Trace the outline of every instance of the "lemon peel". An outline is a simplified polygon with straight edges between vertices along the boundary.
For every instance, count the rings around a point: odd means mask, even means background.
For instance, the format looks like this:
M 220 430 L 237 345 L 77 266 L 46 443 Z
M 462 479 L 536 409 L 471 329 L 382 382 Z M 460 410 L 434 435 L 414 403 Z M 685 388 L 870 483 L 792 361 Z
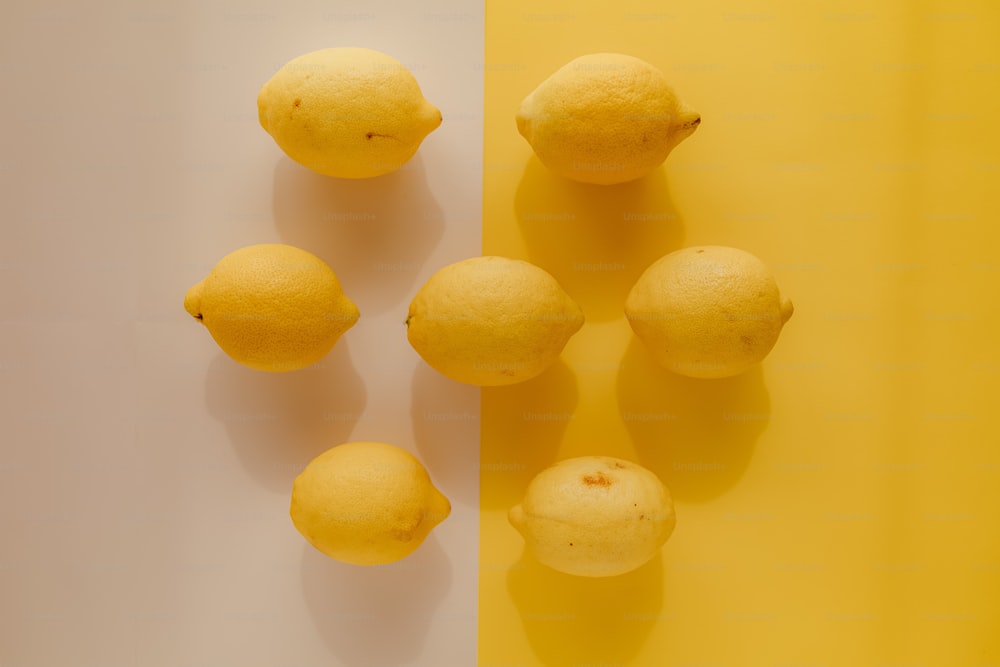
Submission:
M 426 469 L 416 457 L 401 448 L 382 442 L 358 441 L 335 446 L 312 460 L 294 480 L 289 511 L 294 526 L 313 547 L 331 558 L 356 565 L 375 565 L 395 562 L 411 554 L 423 543 L 430 531 L 450 515 L 451 503 L 433 484 Z
M 527 140 L 542 163 L 558 174 L 580 182 L 609 185 L 641 178 L 663 163 L 673 149 L 696 130 L 701 121 L 701 116 L 683 104 L 661 70 L 642 60 L 628 55 L 613 53 L 596 53 L 578 57 L 556 71 L 524 99 L 515 117 L 518 131 Z
M 558 571 L 579 576 L 598 577 L 617 576 L 632 571 L 652 559 L 669 538 L 675 528 L 676 516 L 668 489 L 653 472 L 633 462 L 609 456 L 582 456 L 563 460 L 542 471 L 531 480 L 521 503 L 511 508 L 508 514 L 509 523 L 524 537 L 528 549 L 542 563 Z
M 387 54 L 365 48 L 340 47 L 318 50 L 298 56 L 287 63 L 260 89 L 257 100 L 259 123 L 290 158 L 312 170 L 328 176 L 357 179 L 374 177 L 396 171 L 412 158 L 426 136 L 442 123 L 442 115 L 438 108 L 425 99 L 416 79 L 407 67 Z
M 343 292 L 339 281 L 332 269 L 316 256 L 304 250 L 284 244 L 258 244 L 239 249 L 223 257 L 203 280 L 188 290 L 184 300 L 185 310 L 205 326 L 221 349 L 237 362 L 255 369 L 276 372 L 301 369 L 318 361 L 330 351 L 342 334 L 355 324 L 360 314 L 356 305 Z
M 546 271 L 526 261 L 496 256 L 468 258 L 441 268 L 419 289 L 408 308 L 407 337 L 412 347 L 430 366 L 456 381 L 481 386 L 494 386 L 512 384 L 534 378 L 554 363 L 569 340 L 583 326 L 584 316 L 580 307 Z
M 672 252 L 650 265 L 639 278 L 626 298 L 625 314 L 633 330 L 660 365 L 679 374 L 699 378 L 720 378 L 739 374 L 765 358 L 774 346 L 783 327 L 795 311 L 792 302 L 782 297 L 772 272 L 760 259 L 743 250 L 722 246 L 695 246 Z

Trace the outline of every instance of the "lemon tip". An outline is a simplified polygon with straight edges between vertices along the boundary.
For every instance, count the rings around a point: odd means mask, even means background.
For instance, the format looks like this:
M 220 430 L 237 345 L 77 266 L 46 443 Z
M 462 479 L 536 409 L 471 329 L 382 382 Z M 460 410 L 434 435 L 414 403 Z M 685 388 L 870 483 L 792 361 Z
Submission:
M 530 140 L 530 122 L 528 118 L 524 113 L 522 109 L 516 114 L 515 119 L 517 130 L 524 138 Z
M 522 506 L 519 504 L 510 508 L 508 512 L 508 521 L 514 528 L 520 531 L 523 523 L 524 512 Z
M 203 315 L 201 311 L 201 300 L 204 282 L 205 281 L 201 281 L 189 289 L 185 295 L 184 302 L 184 308 L 192 317 L 203 322 Z
M 790 319 L 794 313 L 794 306 L 791 300 L 786 298 L 782 303 L 780 309 L 782 325 Z

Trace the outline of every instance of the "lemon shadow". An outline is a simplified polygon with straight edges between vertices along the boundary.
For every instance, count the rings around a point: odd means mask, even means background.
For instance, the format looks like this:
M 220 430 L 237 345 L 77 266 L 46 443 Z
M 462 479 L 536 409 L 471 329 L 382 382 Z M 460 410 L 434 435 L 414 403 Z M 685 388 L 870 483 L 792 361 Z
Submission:
M 301 566 L 301 576 L 303 595 L 318 632 L 340 664 L 353 666 L 392 665 L 410 664 L 420 656 L 436 609 L 452 586 L 452 567 L 444 551 L 432 532 L 415 552 L 395 563 L 373 566 L 358 566 L 340 562 L 327 557 L 308 544 L 304 545 Z
M 530 380 L 509 386 L 482 388 L 480 485 L 480 503 L 482 507 L 505 510 L 519 502 L 530 480 L 539 472 L 555 462 L 564 434 L 577 406 L 578 392 L 575 373 L 560 359 L 540 375 Z
M 436 486 L 452 501 L 478 507 L 479 494 L 478 473 L 479 467 L 480 391 L 478 387 L 457 382 L 442 375 L 421 360 L 414 371 L 411 387 L 411 415 L 415 445 Z
M 580 183 L 555 175 L 533 155 L 525 169 L 515 195 L 515 212 L 528 253 L 527 259 L 550 272 L 581 306 L 588 320 L 602 322 L 622 317 L 622 305 L 628 292 L 644 270 L 659 257 L 681 247 L 684 239 L 683 222 L 670 199 L 665 169 L 662 165 L 645 177 L 628 183 L 606 186 Z
M 654 471 L 666 483 L 675 499 L 699 502 L 716 498 L 739 481 L 749 465 L 758 438 L 766 428 L 770 418 L 770 400 L 760 364 L 735 377 L 716 379 L 696 379 L 675 374 L 659 366 L 641 342 L 633 336 L 622 359 L 617 384 L 619 412 L 634 443 L 640 463 Z
M 619 576 L 598 578 L 579 577 L 561 573 L 544 566 L 528 553 L 524 553 L 519 561 L 512 565 L 507 574 L 508 589 L 521 617 L 527 639 L 541 663 L 547 665 L 630 665 L 661 615 L 663 603 L 663 559 L 660 553 L 640 568 Z
M 348 296 L 363 292 L 362 313 L 382 313 L 399 304 L 412 290 L 424 263 L 441 239 L 445 230 L 444 212 L 428 188 L 422 161 L 418 154 L 397 171 L 369 179 L 340 179 L 317 174 L 283 156 L 275 165 L 273 205 L 276 230 L 284 242 L 312 252 L 328 263 L 339 277 Z
M 220 352 L 210 364 L 206 377 L 206 404 L 210 414 L 224 424 L 232 446 L 246 470 L 259 482 L 272 490 L 289 493 L 295 476 L 318 454 L 345 441 L 362 415 L 366 402 L 366 389 L 351 361 L 346 341 L 342 338 L 324 359 L 308 368 L 284 373 L 269 373 L 244 367 Z

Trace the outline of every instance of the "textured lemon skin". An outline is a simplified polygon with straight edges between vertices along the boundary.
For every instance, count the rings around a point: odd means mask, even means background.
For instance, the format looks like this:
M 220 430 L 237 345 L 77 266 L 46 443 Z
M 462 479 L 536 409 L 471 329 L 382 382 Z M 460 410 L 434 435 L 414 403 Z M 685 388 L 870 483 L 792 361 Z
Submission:
M 626 298 L 625 314 L 633 330 L 659 364 L 679 374 L 699 378 L 717 378 L 737 375 L 764 359 L 774 346 L 783 327 L 794 311 L 790 300 L 782 298 L 772 272 L 761 260 L 746 251 L 722 246 L 696 246 L 675 251 L 654 262 L 639 278 Z
M 583 325 L 584 316 L 580 307 L 546 271 L 528 262 L 496 256 L 473 257 L 443 267 L 422 286 L 410 304 L 407 321 L 407 336 L 411 345 L 429 365 L 448 377 L 460 382 L 482 386 L 496 386 L 518 383 L 537 376 L 555 362 L 568 341 Z
M 669 491 L 655 474 L 633 462 L 608 456 L 585 456 L 563 460 L 539 473 L 529 484 L 522 502 L 508 512 L 509 521 L 523 536 L 529 549 L 540 562 L 556 570 L 572 575 L 594 577 L 617 576 L 632 571 L 650 560 L 671 536 L 677 522 Z
M 684 106 L 662 72 L 651 64 L 631 56 L 612 53 L 596 53 L 576 58 L 555 72 L 524 99 L 516 116 L 517 129 L 531 145 L 541 162 L 556 173 L 577 181 L 607 185 L 625 182 L 641 178 L 663 163 L 673 148 L 696 130 L 701 121 L 700 115 Z
M 185 296 L 185 309 L 205 326 L 221 349 L 235 361 L 254 369 L 277 372 L 301 369 L 318 361 L 331 350 L 341 335 L 355 324 L 360 314 L 358 308 L 343 292 L 338 278 L 329 266 L 309 252 L 285 244 L 258 244 L 239 249 L 222 258 L 205 279 L 190 289 Z
M 424 466 L 410 453 L 393 445 L 376 442 L 350 442 L 332 448 L 311 461 L 294 481 L 290 507 L 290 516 L 295 527 L 317 550 L 337 560 L 358 565 L 377 565 L 398 561 L 416 550 L 434 527 L 446 519 L 451 511 L 450 502 L 432 483 Z
M 321 174 L 344 178 L 367 178 L 394 172 L 411 159 L 426 136 L 442 123 L 441 111 L 425 99 L 415 77 L 402 63 L 384 53 L 364 48 L 342 47 L 319 50 L 302 55 L 285 64 L 259 91 L 257 103 L 260 124 L 291 159 Z

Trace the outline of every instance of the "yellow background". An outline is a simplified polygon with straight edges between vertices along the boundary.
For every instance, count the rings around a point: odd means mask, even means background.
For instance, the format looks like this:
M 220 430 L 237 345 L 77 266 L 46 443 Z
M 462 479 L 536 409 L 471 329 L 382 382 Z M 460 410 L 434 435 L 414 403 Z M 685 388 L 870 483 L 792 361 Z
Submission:
M 1000 663 L 1000 435 L 994 410 L 1000 391 L 997 225 L 1000 215 L 1000 5 L 988 2 L 710 2 L 684 3 L 507 0 L 486 3 L 483 253 L 527 258 L 553 273 L 584 309 L 588 323 L 568 344 L 560 364 L 530 383 L 482 391 L 479 654 L 481 666 L 857 666 L 994 667 Z M 704 123 L 656 172 L 641 181 L 607 188 L 570 183 L 546 172 L 514 129 L 518 102 L 550 74 L 577 55 L 618 50 L 660 66 Z M 727 381 L 690 381 L 657 369 L 620 314 L 626 292 L 647 264 L 675 248 L 704 243 L 731 245 L 754 252 L 771 266 L 797 311 L 762 367 Z M 633 573 L 612 579 L 578 579 L 548 570 L 523 553 L 523 541 L 505 519 L 532 476 L 559 458 L 598 453 L 636 459 L 662 476 L 675 495 L 679 526 L 660 557 Z

